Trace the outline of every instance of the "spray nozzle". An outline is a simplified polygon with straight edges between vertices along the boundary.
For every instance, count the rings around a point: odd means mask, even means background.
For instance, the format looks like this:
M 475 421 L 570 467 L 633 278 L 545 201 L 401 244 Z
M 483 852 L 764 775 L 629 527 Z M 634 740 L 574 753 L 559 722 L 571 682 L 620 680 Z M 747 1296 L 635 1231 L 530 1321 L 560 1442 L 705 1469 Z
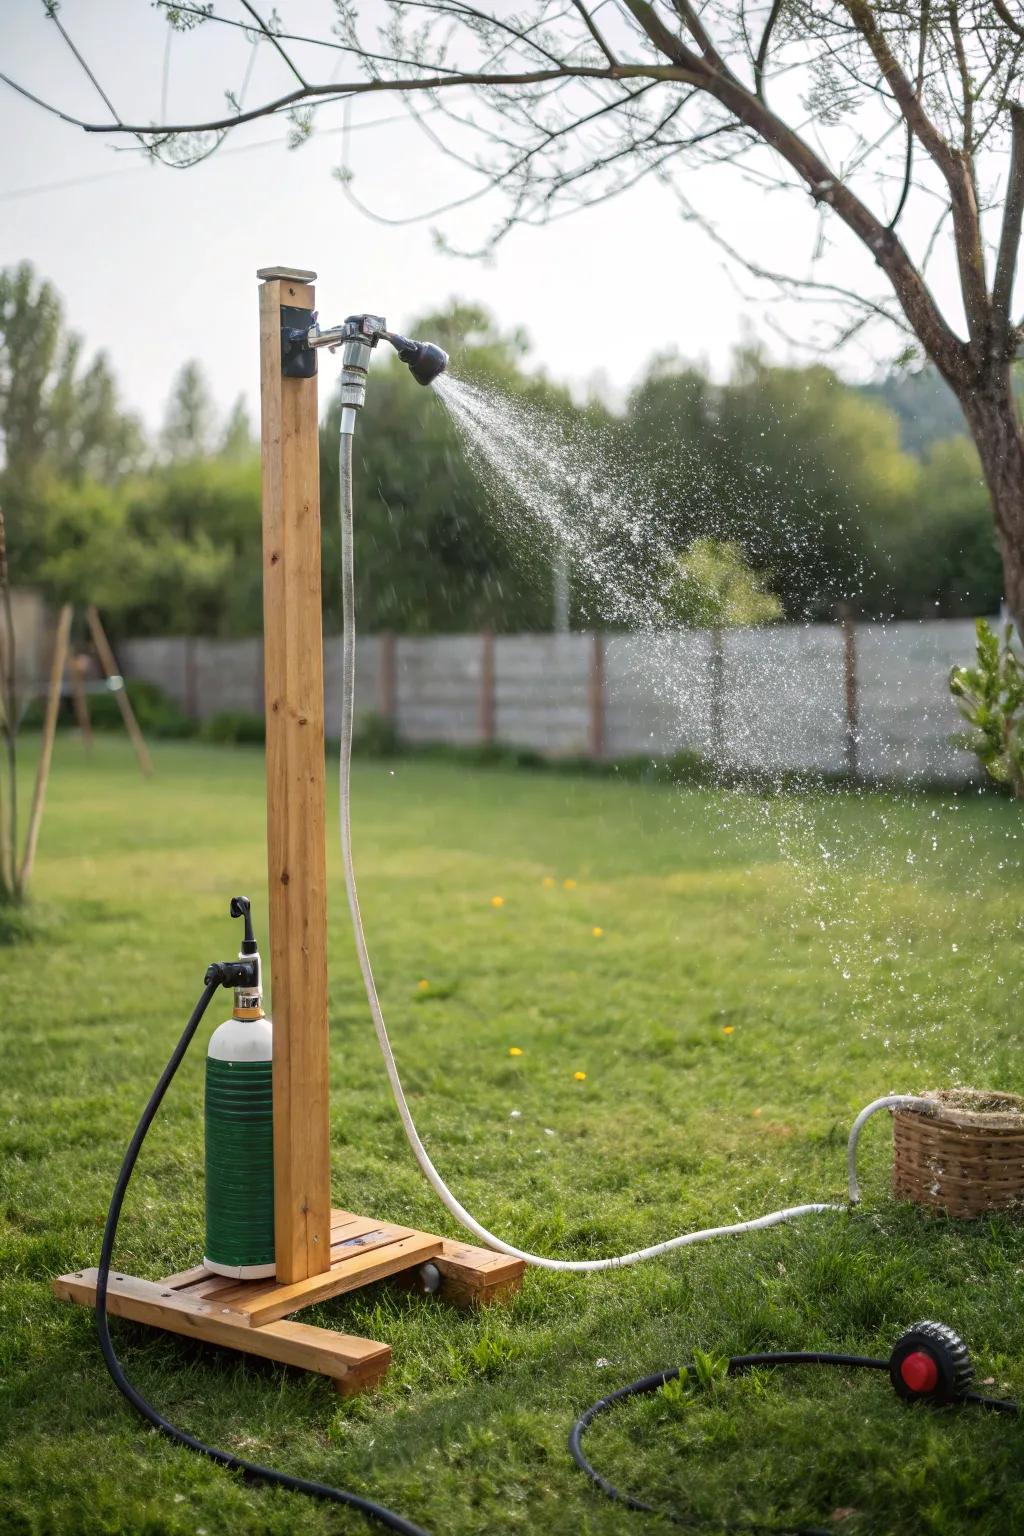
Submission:
M 449 359 L 447 353 L 434 343 L 412 340 L 395 333 L 384 331 L 383 335 L 395 348 L 400 359 L 407 364 L 417 382 L 425 386 L 429 385 L 446 369 Z
M 231 899 L 229 911 L 232 918 L 244 918 L 244 937 L 240 951 L 240 955 L 249 955 L 258 953 L 258 948 L 254 935 L 251 917 L 251 904 L 249 898 L 242 896 L 236 896 Z

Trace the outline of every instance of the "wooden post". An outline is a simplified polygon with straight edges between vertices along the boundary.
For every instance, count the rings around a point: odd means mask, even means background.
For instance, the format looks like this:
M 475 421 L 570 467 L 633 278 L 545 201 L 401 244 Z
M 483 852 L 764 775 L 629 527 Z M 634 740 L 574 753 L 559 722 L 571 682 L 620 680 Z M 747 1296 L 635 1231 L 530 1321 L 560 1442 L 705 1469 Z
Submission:
M 112 650 L 95 606 L 89 605 L 86 610 L 87 623 L 106 678 L 117 701 L 121 715 L 142 771 L 147 777 L 153 774 L 153 765 L 129 699 Z
M 478 720 L 479 740 L 486 745 L 490 745 L 494 742 L 496 731 L 496 708 L 494 646 L 494 634 L 488 630 L 481 633 L 480 686 Z
M 41 748 L 22 861 L 18 877 L 18 895 L 23 896 L 27 890 L 33 868 L 44 807 L 60 701 L 72 612 L 71 604 L 65 604 L 61 610 L 54 641 Z
M 860 767 L 857 670 L 856 659 L 856 627 L 850 608 L 845 603 L 840 610 L 844 644 L 845 714 L 845 761 L 847 774 L 853 779 L 859 779 Z
M 324 717 L 317 380 L 283 377 L 281 354 L 282 308 L 291 326 L 310 325 L 315 302 L 312 273 L 271 267 L 260 271 L 261 430 L 269 917 L 274 1053 L 273 1088 L 276 1258 L 277 1283 L 293 1283 L 327 1271 L 331 1264 L 331 1233 L 326 936 Z
M 605 688 L 604 683 L 605 663 L 604 636 L 596 631 L 592 636 L 592 645 L 589 684 L 589 717 L 590 721 L 589 740 L 590 757 L 599 760 L 603 758 L 605 750 Z
M 69 651 L 66 666 L 66 671 L 70 686 L 76 719 L 85 747 L 91 752 L 93 745 L 93 735 L 90 716 L 83 678 L 83 669 L 85 658 Z

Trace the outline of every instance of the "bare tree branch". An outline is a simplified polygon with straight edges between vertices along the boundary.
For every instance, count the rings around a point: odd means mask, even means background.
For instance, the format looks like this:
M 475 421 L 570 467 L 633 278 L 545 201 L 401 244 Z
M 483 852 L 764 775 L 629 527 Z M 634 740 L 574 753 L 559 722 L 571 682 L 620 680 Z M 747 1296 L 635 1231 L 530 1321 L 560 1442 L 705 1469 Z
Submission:
M 1024 108 L 1014 103 L 1010 108 L 1012 127 L 1012 147 L 1006 199 L 992 293 L 992 306 L 995 325 L 994 345 L 999 346 L 1005 340 L 1021 238 L 1022 222 L 1024 215 Z
M 971 340 L 976 345 L 983 344 L 987 318 L 988 301 L 979 213 L 970 167 L 964 156 L 956 152 L 931 121 L 913 87 L 891 50 L 868 0 L 844 0 L 845 7 L 867 43 L 903 114 L 924 147 L 941 171 L 950 187 L 961 289 Z
M 574 7 L 580 15 L 592 37 L 599 47 L 611 66 L 615 67 L 619 62 L 616 56 L 609 46 L 591 14 L 583 0 L 573 0 Z
M 283 46 L 280 40 L 266 25 L 249 0 L 239 0 L 245 10 L 252 16 L 258 27 L 260 34 L 269 40 L 301 87 L 306 88 L 307 82 Z
M 887 230 L 894 231 L 899 221 L 906 205 L 912 183 L 914 140 L 914 129 L 908 121 L 906 128 L 906 148 L 904 178 L 901 193 L 895 210 L 887 226 Z M 930 0 L 923 0 L 919 28 L 918 67 L 915 85 L 915 93 L 919 101 L 923 87 L 930 15 Z
M 754 65 L 755 91 L 761 101 L 766 102 L 765 87 L 765 71 L 773 32 L 781 10 L 782 0 L 773 0 L 770 12 L 763 30 Z

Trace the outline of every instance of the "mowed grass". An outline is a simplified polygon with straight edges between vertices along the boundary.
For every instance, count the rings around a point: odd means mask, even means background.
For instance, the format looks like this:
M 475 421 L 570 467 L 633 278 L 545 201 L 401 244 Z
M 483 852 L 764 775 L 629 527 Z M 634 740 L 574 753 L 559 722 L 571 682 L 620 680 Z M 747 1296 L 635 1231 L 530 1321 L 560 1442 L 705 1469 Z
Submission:
M 355 833 L 367 927 L 400 1066 L 430 1152 L 463 1201 L 496 1232 L 547 1254 L 590 1258 L 798 1202 L 843 1197 L 846 1130 L 857 1108 L 880 1093 L 957 1081 L 1020 1088 L 1020 807 L 990 798 L 825 797 L 791 802 L 401 760 L 357 765 Z M 227 900 L 244 890 L 266 937 L 263 758 L 255 751 L 159 745 L 157 778 L 143 782 L 123 741 L 102 739 L 91 762 L 70 738 L 59 742 L 37 876 L 38 937 L 0 951 L 2 1246 L 0 1253 L 0 1531 L 45 1536 L 362 1532 L 360 1516 L 251 1486 L 160 1439 L 118 1397 L 101 1364 L 90 1314 L 52 1299 L 52 1275 L 95 1262 L 111 1184 L 130 1131 L 200 989 L 205 964 L 238 948 Z M 116 1341 L 138 1386 L 170 1419 L 208 1441 L 299 1474 L 369 1493 L 441 1536 L 488 1532 L 659 1533 L 670 1523 L 607 1503 L 571 1465 L 564 1442 L 574 1415 L 615 1386 L 705 1352 L 819 1348 L 884 1355 L 905 1325 L 936 1316 L 963 1332 L 991 1389 L 1024 1395 L 1023 1232 L 1008 1218 L 958 1225 L 888 1199 L 889 1131 L 877 1118 L 863 1141 L 864 1206 L 694 1247 L 626 1271 L 575 1277 L 531 1270 L 515 1302 L 473 1315 L 381 1285 L 306 1312 L 307 1320 L 392 1343 L 395 1363 L 381 1391 L 342 1402 L 326 1381 L 116 1321 Z M 607 1477 L 678 1513 L 865 1531 L 1004 1533 L 1024 1529 L 1024 1426 L 974 1412 L 906 1410 L 876 1373 L 794 1371 L 761 1375 L 676 1401 L 659 1394 L 596 1424 L 587 1445 Z M 353 959 L 332 820 L 329 841 L 333 1191 L 338 1204 L 456 1236 L 409 1156 L 386 1087 Z M 118 1265 L 153 1277 L 194 1264 L 202 1249 L 202 1031 L 147 1142 L 121 1225 Z

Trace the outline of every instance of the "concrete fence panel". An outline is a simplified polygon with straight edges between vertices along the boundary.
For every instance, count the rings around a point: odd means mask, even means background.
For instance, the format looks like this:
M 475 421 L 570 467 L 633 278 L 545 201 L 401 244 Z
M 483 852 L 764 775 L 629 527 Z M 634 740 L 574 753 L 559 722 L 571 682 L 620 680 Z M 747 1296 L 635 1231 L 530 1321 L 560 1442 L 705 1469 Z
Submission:
M 975 633 L 973 620 L 935 620 L 858 626 L 857 633 L 859 721 L 862 771 L 867 775 L 910 780 L 963 780 L 978 772 L 974 757 L 951 744 L 950 737 L 965 726 L 947 689 L 951 666 L 971 661 L 975 650 Z
M 472 744 L 480 739 L 481 665 L 483 649 L 481 636 L 452 635 L 431 637 L 401 637 L 395 641 L 396 657 L 395 726 L 399 736 L 414 742 L 434 741 L 460 745 Z
M 708 757 L 714 756 L 716 715 L 713 696 L 713 666 L 714 636 L 707 630 L 608 636 L 605 649 L 605 754 L 611 758 L 629 756 L 668 756 L 687 749 Z
M 495 732 L 498 741 L 556 755 L 585 754 L 591 747 L 590 681 L 593 650 L 592 637 L 582 634 L 498 636 L 495 640 Z
M 464 635 L 360 638 L 357 648 L 356 716 L 372 711 L 390 720 L 404 740 L 462 745 L 492 740 L 553 755 L 664 756 L 688 749 L 735 769 L 842 772 L 910 781 L 965 781 L 979 773 L 974 758 L 950 743 L 961 721 L 948 693 L 948 669 L 974 655 L 973 620 L 785 626 L 727 631 L 685 631 L 624 635 Z M 228 709 L 263 710 L 262 648 L 258 638 L 232 641 L 174 638 L 131 641 L 118 648 L 125 674 L 158 683 L 191 717 L 202 720 Z M 324 641 L 327 734 L 335 738 L 340 730 L 341 641 L 332 635 Z
M 722 729 L 719 759 L 730 767 L 772 771 L 802 770 L 840 772 L 845 766 L 844 646 L 842 629 L 834 624 L 732 630 L 723 632 Z

